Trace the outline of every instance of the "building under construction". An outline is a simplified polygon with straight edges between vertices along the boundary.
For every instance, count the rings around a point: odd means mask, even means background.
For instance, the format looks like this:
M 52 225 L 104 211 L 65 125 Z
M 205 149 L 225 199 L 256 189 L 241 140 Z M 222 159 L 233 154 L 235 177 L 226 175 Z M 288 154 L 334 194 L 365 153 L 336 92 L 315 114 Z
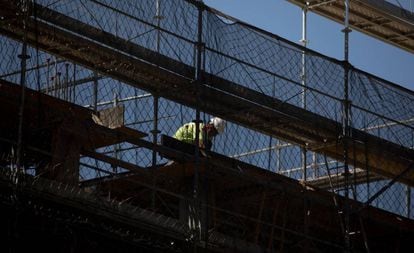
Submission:
M 0 51 L 3 56 L 0 65 L 0 95 L 2 119 L 0 123 L 0 188 L 2 252 L 25 252 L 29 250 L 47 252 L 403 252 L 411 247 L 414 236 L 413 206 L 414 166 L 414 92 L 353 67 L 351 63 L 334 59 L 242 22 L 194 0 L 127 0 L 123 1 L 105 0 L 0 0 Z M 290 0 L 294 4 L 341 22 L 345 8 L 347 13 L 345 35 L 352 27 L 412 52 L 414 48 L 414 18 L 412 14 L 398 15 L 400 8 L 388 2 L 367 0 L 310 1 Z M 176 130 L 186 122 L 208 122 L 214 115 L 227 121 L 225 132 L 215 137 L 212 149 L 208 150 L 172 138 Z

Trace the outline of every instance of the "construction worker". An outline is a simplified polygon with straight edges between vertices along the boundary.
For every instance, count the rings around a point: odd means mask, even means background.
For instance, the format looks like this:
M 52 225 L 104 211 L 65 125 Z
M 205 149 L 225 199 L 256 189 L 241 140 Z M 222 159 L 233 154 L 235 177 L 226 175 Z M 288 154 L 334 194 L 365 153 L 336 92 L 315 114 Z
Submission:
M 217 117 L 212 117 L 208 124 L 199 123 L 199 132 L 200 130 L 199 139 L 199 147 L 208 150 L 210 150 L 212 146 L 212 141 L 213 137 L 219 134 L 223 133 L 226 125 L 226 121 L 222 119 Z M 196 136 L 196 122 L 191 122 L 185 124 L 179 128 L 176 132 L 173 137 L 181 141 L 192 144 L 195 144 Z

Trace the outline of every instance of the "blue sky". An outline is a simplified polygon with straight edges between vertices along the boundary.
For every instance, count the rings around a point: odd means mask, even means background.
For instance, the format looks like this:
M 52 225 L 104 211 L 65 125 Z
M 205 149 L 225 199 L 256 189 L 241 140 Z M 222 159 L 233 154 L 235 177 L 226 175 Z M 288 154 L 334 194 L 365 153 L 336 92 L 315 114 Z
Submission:
M 355 31 L 350 32 L 349 57 L 350 63 L 355 67 L 412 90 L 414 90 L 414 54 L 405 51 Z M 298 43 L 302 35 L 302 12 L 300 8 L 284 0 L 204 0 L 204 3 L 229 15 L 248 23 L 271 32 L 294 42 Z M 326 55 L 341 60 L 344 58 L 344 44 L 343 40 L 344 36 L 342 32 L 343 26 L 325 18 L 309 12 L 308 15 L 308 39 L 309 43 L 308 47 Z

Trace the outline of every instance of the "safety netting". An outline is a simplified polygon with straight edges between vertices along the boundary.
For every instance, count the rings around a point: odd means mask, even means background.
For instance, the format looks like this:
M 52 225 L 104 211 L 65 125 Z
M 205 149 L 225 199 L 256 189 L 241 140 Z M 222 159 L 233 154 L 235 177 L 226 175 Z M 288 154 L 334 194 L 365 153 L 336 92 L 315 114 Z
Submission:
M 123 1 L 99 0 L 38 0 L 30 18 L 51 26 L 134 60 L 145 63 L 188 80 L 194 85 L 200 85 L 198 76 L 214 76 L 272 99 L 303 109 L 342 125 L 344 116 L 344 106 L 348 105 L 350 127 L 410 149 L 414 146 L 414 92 L 357 69 L 347 63 L 325 56 L 270 33 L 225 15 L 198 2 L 182 1 L 127 0 Z M 116 69 L 104 71 L 100 67 L 94 68 L 74 58 L 68 53 L 50 48 L 39 48 L 34 40 L 28 48 L 25 73 L 26 87 L 96 112 L 121 107 L 123 125 L 147 134 L 142 140 L 159 145 L 162 134 L 172 136 L 180 126 L 195 119 L 199 108 L 163 97 L 140 86 L 140 81 L 126 81 L 115 76 Z M 307 151 L 296 143 L 264 133 L 254 126 L 228 121 L 225 133 L 214 138 L 213 151 L 249 164 L 299 180 L 310 180 L 343 175 L 345 166 L 342 162 L 319 153 Z M 144 147 L 127 142 L 96 148 L 97 153 L 134 165 L 136 169 L 147 169 L 168 164 L 170 158 L 155 154 L 148 146 Z M 81 184 L 88 185 L 105 178 L 126 174 L 130 171 L 124 164 L 105 161 L 85 155 L 80 157 L 79 168 L 79 179 Z M 413 219 L 413 194 L 410 187 L 396 182 L 370 204 Z M 22 43 L 4 34 L 1 38 L 0 52 L 4 59 L 0 62 L 0 78 L 19 85 L 22 77 L 21 58 Z M 364 202 L 389 183 L 391 179 L 371 179 L 367 174 L 362 181 L 350 181 L 350 198 Z M 37 175 L 37 163 L 28 161 L 25 173 Z M 210 112 L 201 110 L 201 120 L 208 122 L 214 115 Z M 325 189 L 344 195 L 345 185 Z M 260 102 L 237 94 L 231 94 L 260 106 Z M 220 87 L 205 79 L 201 85 L 212 86 L 220 92 Z M 365 169 L 349 163 L 350 170 L 355 173 Z M 79 48 L 78 50 L 88 54 L 89 48 Z M 117 68 L 129 68 L 127 62 Z M 2 142 L 17 144 L 6 140 L 2 136 Z M 4 168 L 14 168 L 9 162 Z M 241 218 L 234 214 L 234 220 Z M 170 211 L 177 216 L 175 209 Z

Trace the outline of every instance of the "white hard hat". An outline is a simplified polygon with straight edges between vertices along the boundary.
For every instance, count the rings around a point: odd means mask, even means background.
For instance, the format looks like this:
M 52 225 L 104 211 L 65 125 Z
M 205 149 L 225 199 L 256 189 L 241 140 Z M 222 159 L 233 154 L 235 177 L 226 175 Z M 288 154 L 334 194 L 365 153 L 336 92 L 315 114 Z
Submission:
M 219 134 L 223 133 L 226 125 L 226 121 L 222 119 L 217 117 L 213 117 L 212 119 L 211 117 L 210 123 L 213 124 L 214 128 L 216 129 Z

